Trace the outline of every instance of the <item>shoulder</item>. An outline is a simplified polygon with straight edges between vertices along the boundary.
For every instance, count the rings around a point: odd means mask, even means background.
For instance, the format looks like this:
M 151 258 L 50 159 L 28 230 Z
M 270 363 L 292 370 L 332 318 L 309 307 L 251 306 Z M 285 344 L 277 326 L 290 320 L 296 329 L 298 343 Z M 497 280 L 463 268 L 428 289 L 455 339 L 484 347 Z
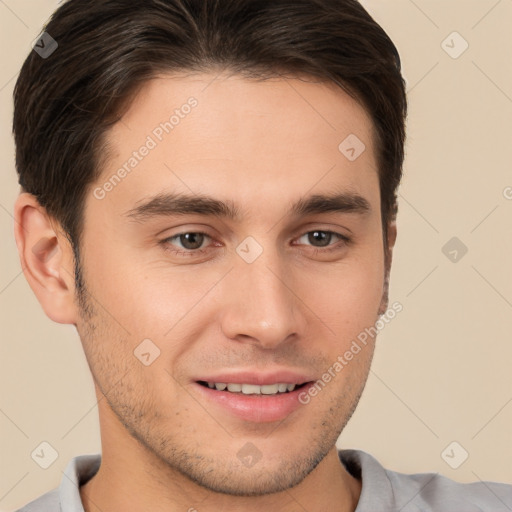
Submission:
M 21 508 L 15 512 L 60 512 L 59 488 L 57 488 L 48 492 L 27 504 Z
M 412 510 L 446 511 L 459 510 L 467 512 L 510 512 L 512 508 L 512 486 L 502 483 L 481 481 L 468 483 L 460 483 L 436 473 L 404 474 L 392 471 L 386 470 L 388 477 L 397 496 L 401 496 L 404 505 L 410 501 Z
M 406 474 L 386 469 L 373 457 L 368 453 L 358 450 L 340 450 L 339 454 L 340 460 L 354 476 L 362 479 L 362 491 L 356 512 L 365 512 L 373 509 L 380 504 L 380 508 L 391 511 L 398 510 L 402 512 L 442 512 L 446 511 L 481 512 L 510 512 L 512 508 L 512 485 L 502 483 L 481 481 L 469 483 L 460 483 L 436 473 L 428 473 Z

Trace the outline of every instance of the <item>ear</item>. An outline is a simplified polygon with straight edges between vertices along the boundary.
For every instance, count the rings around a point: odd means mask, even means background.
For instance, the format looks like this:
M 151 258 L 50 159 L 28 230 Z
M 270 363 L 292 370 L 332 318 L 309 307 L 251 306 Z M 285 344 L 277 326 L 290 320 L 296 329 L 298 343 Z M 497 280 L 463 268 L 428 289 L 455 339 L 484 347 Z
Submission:
M 379 309 L 378 315 L 384 314 L 388 308 L 389 302 L 389 281 L 392 259 L 393 250 L 396 240 L 397 234 L 397 230 L 396 221 L 394 220 L 388 224 L 387 243 L 387 249 L 384 260 L 385 270 L 383 292 Z
M 15 237 L 22 269 L 26 278 L 47 316 L 55 322 L 66 324 L 76 324 L 77 311 L 74 299 L 75 290 L 74 281 L 74 264 L 72 247 L 65 235 L 59 228 L 58 223 L 50 219 L 46 211 L 32 194 L 22 192 L 16 200 L 14 209 L 15 227 Z

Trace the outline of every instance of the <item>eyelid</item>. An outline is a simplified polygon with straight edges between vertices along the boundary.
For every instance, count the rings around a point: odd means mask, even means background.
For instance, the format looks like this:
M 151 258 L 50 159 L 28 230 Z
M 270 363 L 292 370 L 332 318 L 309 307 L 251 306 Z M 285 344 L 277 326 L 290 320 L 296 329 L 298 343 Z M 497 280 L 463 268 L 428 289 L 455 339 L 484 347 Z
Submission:
M 312 229 L 299 236 L 298 239 L 308 235 L 308 234 L 313 232 L 318 231 L 331 234 L 339 238 L 338 242 L 330 243 L 325 246 L 316 246 L 308 244 L 296 244 L 300 246 L 303 245 L 307 245 L 310 249 L 305 250 L 311 253 L 312 251 L 314 255 L 325 255 L 339 251 L 344 249 L 352 243 L 352 239 L 346 235 L 339 233 L 335 231 L 324 229 Z
M 296 238 L 299 239 L 310 234 L 310 233 L 319 232 L 330 234 L 335 236 L 342 240 L 346 241 L 346 242 L 350 240 L 348 236 L 342 234 L 331 230 L 319 229 L 314 229 L 308 231 Z M 318 248 L 322 248 L 320 247 L 315 247 Z M 328 245 L 332 245 L 334 244 L 330 244 Z
M 172 245 L 169 240 L 173 240 L 179 239 L 180 236 L 191 233 L 196 234 L 203 235 L 206 239 L 214 240 L 212 236 L 207 233 L 203 231 L 195 230 L 186 230 L 169 236 L 165 238 L 159 242 L 164 248 L 166 250 L 174 253 L 181 254 L 201 254 L 206 251 L 211 243 L 204 248 L 196 249 L 187 249 L 185 248 L 171 249 L 167 246 Z

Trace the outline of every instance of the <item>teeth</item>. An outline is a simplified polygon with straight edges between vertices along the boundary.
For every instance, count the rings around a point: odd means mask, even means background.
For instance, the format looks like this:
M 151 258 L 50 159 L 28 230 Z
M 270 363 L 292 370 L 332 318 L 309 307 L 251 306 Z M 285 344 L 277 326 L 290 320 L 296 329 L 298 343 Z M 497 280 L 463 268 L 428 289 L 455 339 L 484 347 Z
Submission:
M 261 386 L 261 393 L 266 395 L 275 394 L 277 393 L 279 388 L 278 384 L 273 384 L 275 385 L 265 385 Z
M 247 395 L 251 395 L 255 394 L 260 395 L 274 395 L 280 393 L 292 392 L 296 388 L 297 384 L 278 383 L 267 385 L 262 385 L 231 383 L 220 383 L 208 382 L 207 384 L 210 389 L 214 389 L 221 391 L 227 390 L 227 391 L 235 393 L 242 393 Z
M 257 385 L 247 384 L 242 384 L 241 389 L 243 394 L 261 394 L 261 387 Z

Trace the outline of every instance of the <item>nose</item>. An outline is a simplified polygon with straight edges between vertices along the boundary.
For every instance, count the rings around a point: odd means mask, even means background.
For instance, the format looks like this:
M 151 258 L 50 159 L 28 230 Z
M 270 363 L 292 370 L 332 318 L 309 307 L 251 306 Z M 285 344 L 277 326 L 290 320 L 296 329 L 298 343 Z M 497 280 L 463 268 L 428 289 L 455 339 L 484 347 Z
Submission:
M 282 259 L 275 251 L 266 250 L 253 263 L 248 263 L 240 258 L 235 258 L 235 267 L 223 282 L 223 307 L 221 313 L 221 328 L 226 337 L 241 342 L 254 344 L 266 349 L 275 349 L 283 343 L 289 343 L 304 335 L 306 320 L 304 316 L 304 300 L 294 288 L 294 282 L 291 270 L 286 268 Z

